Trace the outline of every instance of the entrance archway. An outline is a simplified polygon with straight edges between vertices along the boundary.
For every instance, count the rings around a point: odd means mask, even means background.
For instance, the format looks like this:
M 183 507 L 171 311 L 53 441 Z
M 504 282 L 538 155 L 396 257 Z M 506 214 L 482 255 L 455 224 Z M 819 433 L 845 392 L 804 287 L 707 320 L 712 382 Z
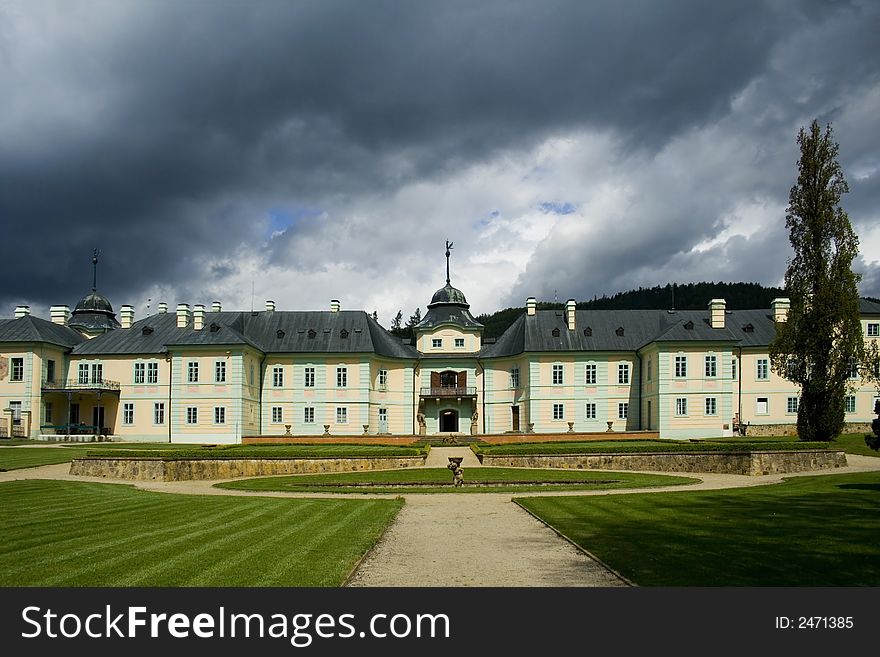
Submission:
M 448 409 L 441 411 L 439 420 L 439 429 L 441 433 L 450 433 L 459 431 L 459 414 L 457 410 Z

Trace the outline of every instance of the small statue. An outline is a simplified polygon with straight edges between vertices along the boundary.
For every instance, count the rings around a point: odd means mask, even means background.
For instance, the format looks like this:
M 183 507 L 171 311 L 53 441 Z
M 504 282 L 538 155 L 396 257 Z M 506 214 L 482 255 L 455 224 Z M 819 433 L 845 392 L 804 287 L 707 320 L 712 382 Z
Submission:
M 425 415 L 419 411 L 417 414 L 417 420 L 419 428 L 419 435 L 426 435 L 426 422 Z
M 878 417 L 873 420 L 871 426 L 874 435 L 868 434 L 865 437 L 865 442 L 868 447 L 875 451 L 880 450 L 880 400 L 876 400 L 874 408 L 874 412 Z
M 479 415 L 477 411 L 475 410 L 472 415 L 471 422 L 471 428 L 470 432 L 472 436 L 477 434 L 478 419 Z
M 459 487 L 463 486 L 463 470 L 461 467 L 462 457 L 449 457 L 449 463 L 446 467 L 451 470 L 453 477 L 453 483 L 454 487 Z

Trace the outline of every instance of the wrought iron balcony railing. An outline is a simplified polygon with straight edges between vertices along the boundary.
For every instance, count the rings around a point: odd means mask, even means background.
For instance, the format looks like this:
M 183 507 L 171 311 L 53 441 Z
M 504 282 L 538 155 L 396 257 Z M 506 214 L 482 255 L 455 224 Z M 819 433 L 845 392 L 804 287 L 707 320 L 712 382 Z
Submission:
M 48 391 L 83 390 L 120 391 L 120 382 L 105 379 L 90 379 L 87 381 L 83 381 L 76 379 L 67 379 L 69 380 L 42 381 L 42 389 Z
M 421 396 L 426 397 L 463 397 L 476 396 L 476 387 L 463 387 L 441 386 L 439 387 L 425 387 L 421 388 Z

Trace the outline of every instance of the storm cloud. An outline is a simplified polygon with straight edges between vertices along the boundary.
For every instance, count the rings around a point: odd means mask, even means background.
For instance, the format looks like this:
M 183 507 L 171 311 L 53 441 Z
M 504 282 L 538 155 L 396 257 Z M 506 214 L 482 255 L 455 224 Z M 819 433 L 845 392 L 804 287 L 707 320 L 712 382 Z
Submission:
M 521 303 L 526 295 L 587 298 L 640 285 L 693 280 L 780 282 L 788 255 L 783 212 L 795 174 L 797 129 L 814 118 L 832 123 L 852 192 L 843 202 L 862 240 L 863 293 L 880 296 L 879 168 L 880 164 L 880 10 L 873 2 L 479 2 L 324 2 L 13 2 L 0 5 L 0 217 L 7 236 L 0 306 L 8 317 L 14 304 L 73 304 L 91 287 L 90 249 L 103 250 L 98 286 L 116 306 L 132 302 L 140 315 L 151 301 L 208 303 L 217 297 L 230 309 L 272 297 L 283 308 L 322 308 L 334 297 L 350 308 L 378 309 L 385 323 L 401 307 L 407 315 L 444 282 L 443 240 L 454 239 L 453 278 L 478 313 Z

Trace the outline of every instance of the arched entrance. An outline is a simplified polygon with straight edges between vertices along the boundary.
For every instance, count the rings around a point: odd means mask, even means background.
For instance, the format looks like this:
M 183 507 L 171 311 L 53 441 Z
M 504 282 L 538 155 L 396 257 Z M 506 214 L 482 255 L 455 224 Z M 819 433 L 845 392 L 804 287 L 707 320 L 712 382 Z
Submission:
M 459 415 L 458 411 L 451 409 L 441 410 L 439 421 L 439 429 L 441 433 L 450 433 L 459 431 Z

